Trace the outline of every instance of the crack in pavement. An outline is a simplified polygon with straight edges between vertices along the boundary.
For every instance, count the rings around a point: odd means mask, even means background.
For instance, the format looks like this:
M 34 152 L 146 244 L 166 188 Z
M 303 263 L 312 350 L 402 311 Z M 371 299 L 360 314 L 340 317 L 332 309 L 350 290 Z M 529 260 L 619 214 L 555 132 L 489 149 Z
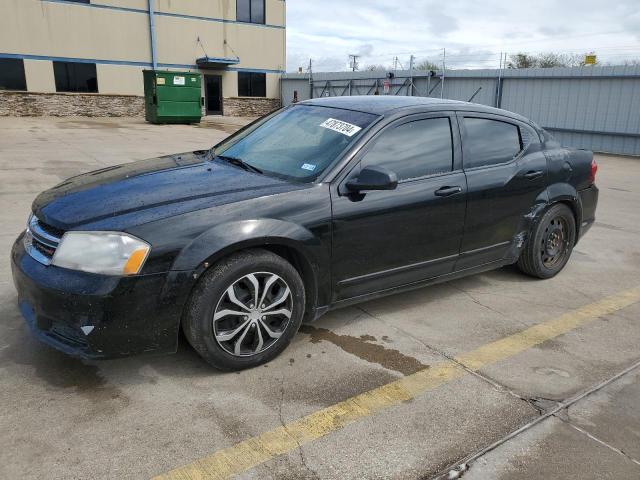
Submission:
M 447 353 L 425 342 L 399 327 L 388 323 L 360 306 L 355 307 L 367 315 L 420 344 L 429 350 L 455 363 L 469 373 L 489 384 L 496 390 L 510 395 L 525 402 L 538 411 L 540 416 L 537 420 L 542 420 L 552 415 L 596 442 L 623 456 L 636 464 L 640 465 L 640 461 L 575 425 L 568 419 L 563 418 L 560 414 L 569 410 L 565 407 L 561 410 L 557 410 L 566 401 L 558 401 L 540 397 L 528 397 L 517 393 L 490 377 L 473 370 Z M 433 478 L 452 480 L 461 478 L 470 470 L 471 462 L 463 462 L 450 469 L 445 475 Z M 493 311 L 493 309 L 484 305 L 462 289 L 455 287 L 463 293 L 467 294 L 476 303 Z
M 479 291 L 475 293 L 479 295 L 493 296 L 497 296 L 501 298 L 505 298 L 523 302 L 536 306 L 556 308 L 566 311 L 567 305 L 543 302 L 533 299 L 524 298 L 521 296 L 511 295 L 507 295 L 502 292 L 498 293 L 487 291 Z
M 505 318 L 509 318 L 505 314 L 487 305 L 482 302 L 469 292 L 461 287 L 458 286 L 452 283 L 450 286 L 467 296 L 470 300 L 476 304 L 485 308 Z
M 432 352 L 458 365 L 468 373 L 478 378 L 492 386 L 495 390 L 508 394 L 533 406 L 537 409 L 534 405 L 532 405 L 529 399 L 515 392 L 488 376 L 472 369 L 452 356 L 441 350 L 427 343 L 396 325 L 389 324 L 383 319 L 372 314 L 360 306 L 356 306 L 355 308 L 359 309 L 370 317 L 382 323 L 386 326 L 393 329 L 423 346 Z
M 295 436 L 290 433 L 284 420 L 282 411 L 284 402 L 285 390 L 285 383 L 284 372 L 281 377 L 281 382 L 280 391 L 281 395 L 279 404 L 278 409 L 278 415 L 281 425 L 287 433 L 297 444 L 301 463 L 306 470 L 316 479 L 320 478 L 315 470 L 310 467 L 307 463 L 304 454 L 303 447 Z
M 640 461 L 634 458 L 622 450 L 615 447 L 585 430 L 578 426 L 572 423 L 568 418 L 564 418 L 558 414 L 554 414 L 554 417 L 560 420 L 577 431 L 583 434 L 592 440 L 596 442 L 625 457 L 632 462 L 640 466 Z
M 559 414 L 566 410 L 572 405 L 607 386 L 640 367 L 640 360 L 625 369 L 594 386 L 568 399 L 558 403 L 557 407 L 553 408 L 545 413 L 501 438 L 489 445 L 465 457 L 461 461 L 451 465 L 439 473 L 431 477 L 436 480 L 453 479 L 460 478 L 461 474 L 469 470 L 473 463 L 495 449 L 499 447 L 520 434 L 551 417 L 555 417 L 562 421 L 566 421 Z M 585 430 L 581 432 L 590 436 L 593 440 L 617 451 L 636 463 L 639 463 L 627 455 L 586 432 Z M 569 424 L 575 428 L 579 428 L 569 422 Z

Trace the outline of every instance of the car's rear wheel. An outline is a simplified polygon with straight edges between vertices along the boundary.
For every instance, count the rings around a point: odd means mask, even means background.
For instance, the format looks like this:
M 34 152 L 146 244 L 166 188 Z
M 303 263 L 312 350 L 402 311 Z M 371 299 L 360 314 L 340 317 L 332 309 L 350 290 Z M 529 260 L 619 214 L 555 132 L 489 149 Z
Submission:
M 575 219 L 569 207 L 563 204 L 555 204 L 545 212 L 532 233 L 518 261 L 518 267 L 524 272 L 532 276 L 544 279 L 553 277 L 562 270 L 568 261 L 575 243 L 576 231 Z
M 223 260 L 205 273 L 196 286 L 188 304 L 183 321 L 183 329 L 189 342 L 206 361 L 217 368 L 225 370 L 237 370 L 256 366 L 272 360 L 285 349 L 299 328 L 304 314 L 305 294 L 303 282 L 295 268 L 280 256 L 266 250 L 257 249 L 240 252 Z

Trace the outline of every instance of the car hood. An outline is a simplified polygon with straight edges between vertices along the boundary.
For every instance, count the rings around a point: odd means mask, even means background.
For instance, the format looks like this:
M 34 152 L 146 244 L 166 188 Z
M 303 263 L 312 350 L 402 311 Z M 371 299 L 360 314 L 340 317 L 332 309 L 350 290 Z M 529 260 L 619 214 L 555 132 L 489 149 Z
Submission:
M 149 159 L 111 167 L 73 177 L 42 193 L 35 200 L 31 209 L 40 220 L 55 227 L 65 230 L 88 226 L 100 230 L 119 230 L 158 219 L 227 203 L 298 189 L 305 186 L 250 172 L 223 162 L 208 160 L 208 152 L 192 152 Z

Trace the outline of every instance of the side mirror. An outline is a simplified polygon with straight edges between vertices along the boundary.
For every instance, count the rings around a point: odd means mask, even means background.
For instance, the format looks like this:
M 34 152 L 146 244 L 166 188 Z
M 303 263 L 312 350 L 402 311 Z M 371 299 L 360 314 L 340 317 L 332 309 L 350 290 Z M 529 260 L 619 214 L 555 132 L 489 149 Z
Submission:
M 362 169 L 357 177 L 347 181 L 346 186 L 350 192 L 358 192 L 372 190 L 392 190 L 396 188 L 398 183 L 397 175 L 393 172 L 383 167 L 377 166 L 369 166 Z

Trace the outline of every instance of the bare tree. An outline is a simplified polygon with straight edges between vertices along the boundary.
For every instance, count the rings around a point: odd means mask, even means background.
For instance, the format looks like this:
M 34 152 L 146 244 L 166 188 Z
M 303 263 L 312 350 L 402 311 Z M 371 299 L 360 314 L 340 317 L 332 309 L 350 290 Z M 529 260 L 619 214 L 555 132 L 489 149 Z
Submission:
M 381 64 L 371 64 L 373 65 L 369 65 L 364 69 L 367 71 L 375 72 L 380 71 L 388 71 L 389 67 L 386 66 Z
M 513 69 L 528 68 L 533 68 L 537 66 L 537 60 L 535 56 L 525 53 L 520 52 L 509 56 L 509 60 L 507 64 L 507 68 Z
M 563 67 L 567 66 L 567 60 L 565 55 L 555 53 L 551 52 L 542 53 L 534 57 L 535 65 L 536 67 L 543 68 Z
M 509 60 L 507 64 L 507 68 L 542 68 L 565 67 L 576 67 L 585 65 L 585 58 L 587 54 L 563 54 L 552 52 L 545 52 L 535 55 L 524 53 L 519 53 L 509 56 Z

